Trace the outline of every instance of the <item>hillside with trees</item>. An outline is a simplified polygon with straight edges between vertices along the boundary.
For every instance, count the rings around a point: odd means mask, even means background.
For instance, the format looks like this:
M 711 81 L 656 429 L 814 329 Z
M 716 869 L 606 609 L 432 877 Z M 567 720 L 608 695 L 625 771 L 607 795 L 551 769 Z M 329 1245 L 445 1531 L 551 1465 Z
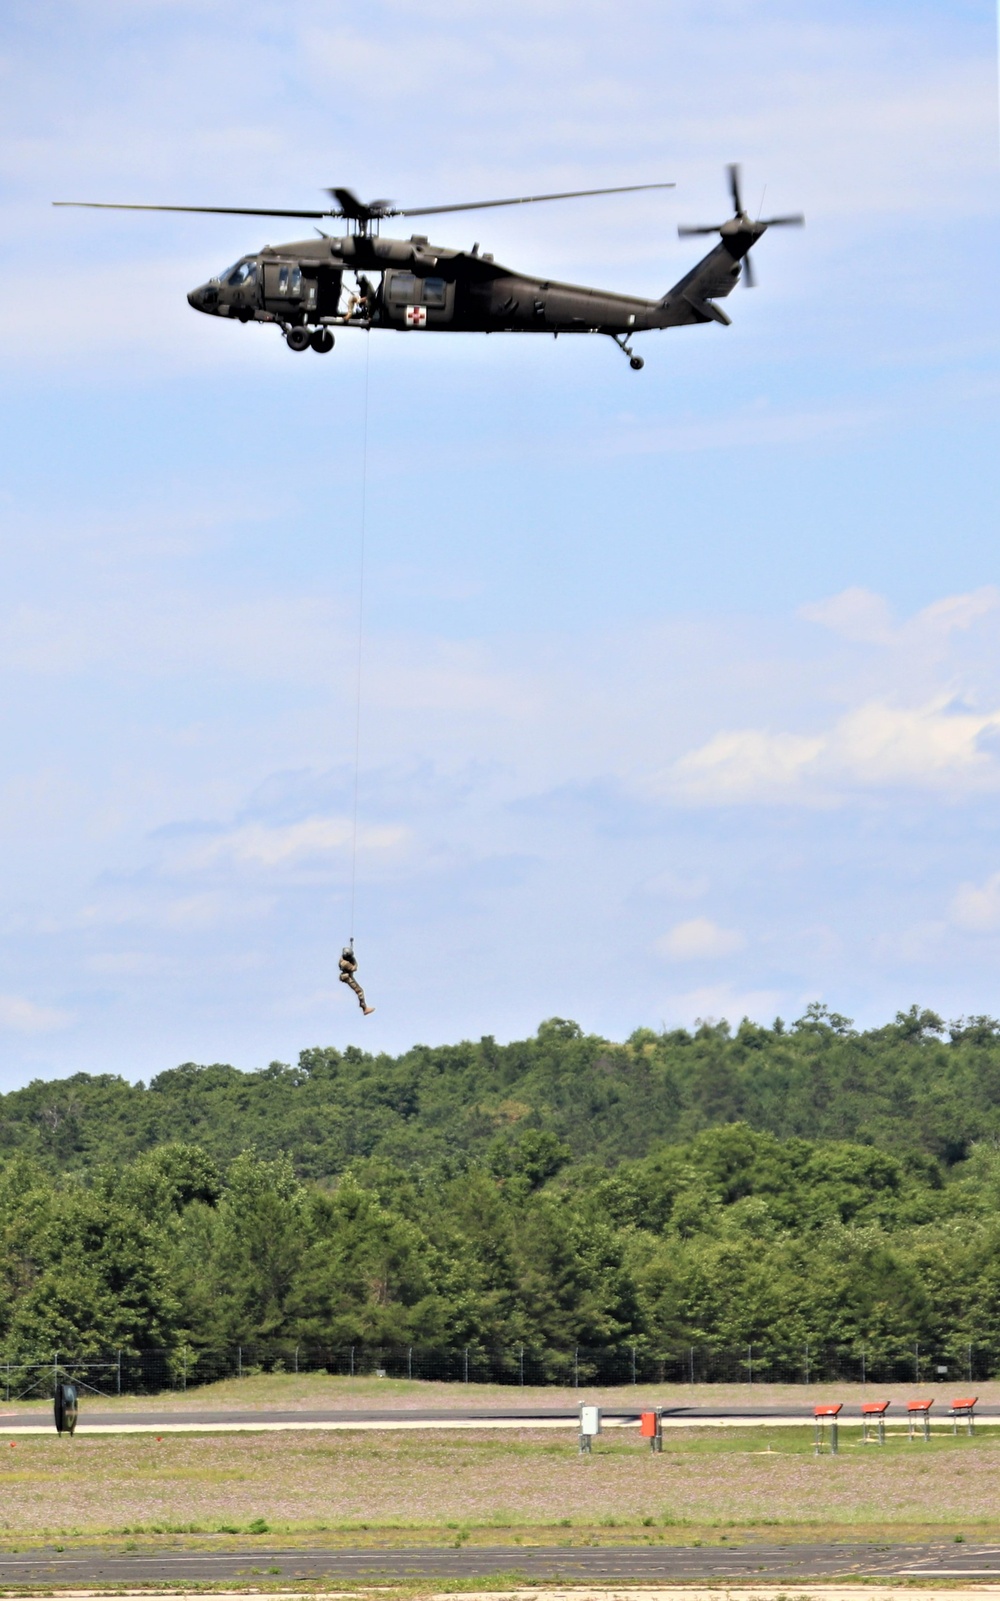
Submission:
M 254 1074 L 188 1064 L 140 1085 L 104 1075 L 33 1084 L 0 1098 L 0 1354 L 15 1362 L 48 1351 L 166 1350 L 197 1366 L 199 1355 L 249 1345 L 282 1362 L 296 1346 L 326 1354 L 396 1345 L 478 1353 L 526 1348 L 541 1373 L 557 1377 L 578 1349 L 621 1348 L 664 1354 L 691 1346 L 724 1349 L 976 1352 L 979 1368 L 1000 1363 L 1000 1024 L 982 1017 L 951 1026 L 916 1008 L 882 1029 L 856 1033 L 844 1019 L 813 1006 L 796 1024 L 638 1033 L 616 1045 L 552 1019 L 529 1041 L 415 1048 L 396 1059 L 318 1048 Z

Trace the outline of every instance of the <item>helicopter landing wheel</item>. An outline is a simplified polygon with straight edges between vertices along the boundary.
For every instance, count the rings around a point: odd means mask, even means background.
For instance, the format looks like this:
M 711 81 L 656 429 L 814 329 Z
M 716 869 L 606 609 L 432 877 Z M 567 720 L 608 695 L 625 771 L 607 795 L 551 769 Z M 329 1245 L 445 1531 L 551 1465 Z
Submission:
M 327 328 L 319 328 L 312 332 L 310 342 L 313 350 L 322 354 L 328 353 L 334 348 L 335 338 L 332 332 Z
M 632 370 L 637 371 L 641 370 L 644 366 L 644 358 L 637 356 L 632 356 L 630 359 L 630 366 Z
M 285 337 L 289 349 L 300 353 L 310 347 L 311 340 L 311 334 L 308 328 L 300 326 L 295 326 L 288 329 Z

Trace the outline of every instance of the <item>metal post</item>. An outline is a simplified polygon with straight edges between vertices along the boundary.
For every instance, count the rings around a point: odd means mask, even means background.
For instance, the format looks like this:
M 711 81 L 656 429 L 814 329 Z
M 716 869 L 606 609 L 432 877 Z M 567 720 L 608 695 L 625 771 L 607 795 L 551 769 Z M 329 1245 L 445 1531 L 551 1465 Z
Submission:
M 519 1348 L 519 1381 L 522 1388 L 524 1384 L 524 1347 L 522 1342 Z
M 412 1345 L 408 1349 L 408 1371 L 407 1375 L 409 1380 L 412 1380 Z
M 805 1382 L 807 1386 L 810 1381 L 809 1348 L 808 1342 L 805 1343 Z
M 299 1369 L 299 1345 L 297 1344 L 294 1351 L 294 1371 L 297 1376 Z
M 866 1357 L 865 1348 L 862 1348 L 861 1355 L 861 1379 L 862 1387 L 864 1387 L 866 1382 Z
M 919 1384 L 919 1343 L 915 1341 L 914 1350 L 914 1382 Z
M 242 1378 L 242 1347 L 238 1345 L 238 1378 Z
M 578 1353 L 579 1347 L 574 1347 L 574 1387 L 578 1388 L 579 1384 Z
M 970 1342 L 967 1349 L 967 1355 L 968 1359 L 967 1366 L 967 1374 L 968 1380 L 971 1384 L 973 1378 L 972 1367 L 972 1345 Z
M 748 1346 L 748 1383 L 752 1385 L 753 1380 L 752 1375 L 752 1342 Z
M 183 1353 L 182 1389 L 186 1393 L 187 1381 L 187 1350 L 185 1346 Z
M 350 1349 L 350 1376 L 353 1378 L 355 1370 L 354 1361 L 354 1357 L 355 1347 L 352 1345 Z
M 835 1416 L 831 1421 L 831 1454 L 838 1455 L 838 1420 Z
M 689 1351 L 689 1362 L 690 1382 L 693 1387 L 695 1381 L 695 1356 L 694 1349 L 692 1346 Z
M 634 1386 L 637 1382 L 636 1373 L 636 1348 L 633 1343 L 631 1350 L 632 1385 Z
M 469 1359 L 468 1346 L 465 1345 L 463 1355 L 463 1383 L 468 1384 L 469 1380 Z
M 121 1350 L 119 1349 L 117 1353 L 117 1393 L 120 1398 L 121 1392 Z

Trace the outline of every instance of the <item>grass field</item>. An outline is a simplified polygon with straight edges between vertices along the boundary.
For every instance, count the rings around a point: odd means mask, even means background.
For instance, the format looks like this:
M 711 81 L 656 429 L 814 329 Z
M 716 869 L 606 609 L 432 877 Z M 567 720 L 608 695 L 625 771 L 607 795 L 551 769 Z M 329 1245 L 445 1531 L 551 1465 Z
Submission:
M 928 1445 L 892 1435 L 884 1448 L 860 1444 L 860 1431 L 842 1428 L 840 1457 L 813 1456 L 811 1430 L 674 1431 L 655 1457 L 630 1429 L 601 1437 L 590 1458 L 578 1456 L 574 1435 L 527 1429 L 504 1432 L 183 1435 L 21 1436 L 13 1443 L 0 1432 L 0 1534 L 6 1547 L 47 1537 L 201 1544 L 235 1533 L 347 1544 L 470 1541 L 474 1543 L 620 1541 L 687 1542 L 746 1538 L 995 1538 L 1000 1532 L 1000 1431 L 985 1431 L 973 1439 L 940 1434 Z
M 915 1396 L 934 1397 L 938 1414 L 945 1411 L 953 1398 L 971 1391 L 984 1402 L 1000 1402 L 1000 1380 L 971 1385 L 958 1381 L 946 1385 L 866 1385 L 844 1383 L 816 1385 L 653 1385 L 565 1388 L 445 1383 L 386 1379 L 333 1377 L 324 1373 L 299 1374 L 259 1374 L 156 1395 L 115 1397 L 82 1392 L 82 1406 L 123 1411 L 233 1409 L 268 1406 L 289 1410 L 323 1407 L 343 1409 L 391 1406 L 402 1409 L 423 1407 L 474 1408 L 493 1403 L 510 1407 L 538 1405 L 542 1407 L 576 1406 L 582 1400 L 631 1406 L 644 1402 L 673 1406 L 745 1406 L 789 1403 L 801 1406 L 829 1400 L 889 1399 L 899 1404 Z M 9 1402 L 0 1403 L 0 1430 L 4 1410 L 51 1409 L 51 1401 L 18 1400 L 15 1386 Z M 0 1397 L 5 1375 L 0 1367 Z

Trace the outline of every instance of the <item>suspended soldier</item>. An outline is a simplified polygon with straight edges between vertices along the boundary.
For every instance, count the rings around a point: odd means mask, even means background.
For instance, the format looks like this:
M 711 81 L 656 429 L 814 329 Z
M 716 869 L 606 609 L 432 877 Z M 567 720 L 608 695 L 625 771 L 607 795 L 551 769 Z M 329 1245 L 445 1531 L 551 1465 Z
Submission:
M 339 980 L 353 990 L 357 996 L 364 1015 L 371 1015 L 376 1008 L 367 1006 L 364 991 L 356 978 L 357 964 L 353 948 L 354 942 L 352 937 L 348 945 L 343 948 L 339 963 Z

